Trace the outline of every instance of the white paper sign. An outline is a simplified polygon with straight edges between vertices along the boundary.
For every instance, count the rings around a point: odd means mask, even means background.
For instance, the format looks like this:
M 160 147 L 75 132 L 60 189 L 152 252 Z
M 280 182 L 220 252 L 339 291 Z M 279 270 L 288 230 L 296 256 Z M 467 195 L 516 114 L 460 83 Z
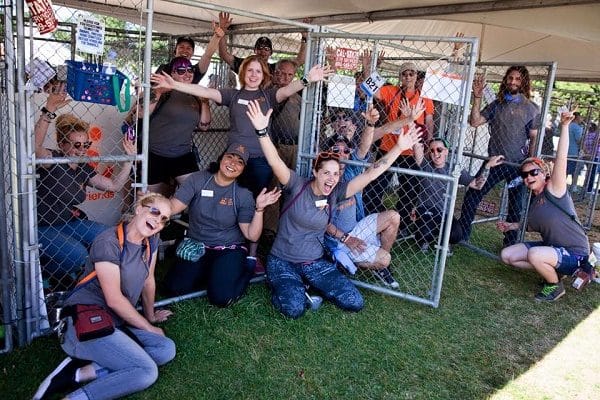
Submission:
M 356 82 L 354 77 L 336 74 L 331 76 L 328 81 L 327 90 L 327 106 L 353 109 L 354 105 L 354 101 L 356 88 Z
M 462 76 L 455 72 L 447 72 L 441 68 L 436 68 L 436 66 L 430 66 L 427 70 L 422 90 L 422 97 L 447 103 L 458 105 L 460 105 L 460 100 L 463 82 Z
M 368 77 L 362 82 L 360 87 L 368 96 L 372 97 L 385 83 L 385 79 L 378 74 L 376 70 Z
M 97 55 L 102 55 L 103 53 L 105 30 L 105 26 L 103 22 L 96 18 L 89 16 L 80 16 L 77 27 L 76 36 L 76 50 L 85 53 Z

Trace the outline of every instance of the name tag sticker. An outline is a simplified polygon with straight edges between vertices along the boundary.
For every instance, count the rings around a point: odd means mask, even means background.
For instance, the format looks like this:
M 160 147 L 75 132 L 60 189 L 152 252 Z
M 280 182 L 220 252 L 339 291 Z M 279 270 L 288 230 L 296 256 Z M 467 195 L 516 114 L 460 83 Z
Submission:
M 238 104 L 245 105 L 247 106 L 249 103 L 249 101 L 244 99 L 238 99 Z
M 202 190 L 201 193 L 201 197 L 212 197 L 214 196 L 214 192 L 211 190 Z
M 327 206 L 327 199 L 323 199 L 315 201 L 315 205 L 317 208 L 321 208 Z

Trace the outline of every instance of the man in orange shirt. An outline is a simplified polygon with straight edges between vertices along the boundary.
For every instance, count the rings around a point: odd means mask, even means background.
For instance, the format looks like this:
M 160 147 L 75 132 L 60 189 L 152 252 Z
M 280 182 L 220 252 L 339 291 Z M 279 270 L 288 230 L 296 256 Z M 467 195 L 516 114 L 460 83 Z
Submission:
M 433 119 L 434 109 L 433 100 L 422 98 L 419 90 L 415 87 L 417 79 L 417 66 L 412 62 L 406 62 L 401 65 L 399 73 L 399 86 L 386 85 L 375 93 L 375 98 L 383 103 L 388 122 L 403 119 L 409 117 L 401 113 L 402 102 L 408 102 L 410 106 L 415 106 L 421 102 L 425 110 L 414 122 L 423 126 L 428 130 L 423 136 L 426 143 L 434 132 L 434 124 Z M 401 214 L 401 228 L 407 226 L 410 221 L 410 210 L 412 209 L 414 200 L 417 196 L 419 182 L 417 177 L 411 175 L 399 174 L 398 178 L 399 182 L 398 199 L 395 209 Z M 383 204 L 383 194 L 390 184 L 394 173 L 386 172 L 365 188 L 364 194 L 365 200 L 365 206 L 369 213 L 383 212 L 386 208 Z M 405 132 L 400 129 L 384 133 L 379 146 L 379 152 L 384 155 L 392 148 L 397 141 L 398 135 Z M 411 150 L 404 151 L 394 164 L 395 167 L 410 169 L 418 169 Z

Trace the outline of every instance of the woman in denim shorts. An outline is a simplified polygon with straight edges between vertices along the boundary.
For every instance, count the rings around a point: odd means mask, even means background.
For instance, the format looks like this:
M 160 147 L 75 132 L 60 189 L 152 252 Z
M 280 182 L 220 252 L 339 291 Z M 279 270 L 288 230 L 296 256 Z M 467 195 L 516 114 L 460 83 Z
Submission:
M 573 275 L 579 267 L 587 274 L 588 280 L 593 270 L 587 259 L 590 251 L 587 235 L 577 218 L 573 201 L 567 189 L 566 169 L 569 140 L 569 125 L 574 117 L 571 111 L 561 113 L 561 130 L 554 167 L 552 173 L 544 161 L 534 157 L 525 159 L 521 165 L 521 176 L 528 189 L 532 191 L 533 197 L 528 213 L 527 226 L 528 231 L 539 232 L 542 238 L 542 242 L 524 242 L 504 248 L 501 253 L 502 262 L 518 268 L 533 269 L 545 279 L 542 290 L 534 296 L 537 301 L 555 301 L 566 293 L 561 280 L 562 275 Z M 500 221 L 497 225 L 502 232 L 519 228 L 519 223 L 511 223 Z

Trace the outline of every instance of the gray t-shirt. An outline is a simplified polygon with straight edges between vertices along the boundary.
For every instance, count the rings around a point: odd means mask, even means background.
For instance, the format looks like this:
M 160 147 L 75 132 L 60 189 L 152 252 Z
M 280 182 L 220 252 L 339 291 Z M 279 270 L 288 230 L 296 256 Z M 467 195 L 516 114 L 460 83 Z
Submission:
M 514 100 L 508 102 L 500 103 L 496 100 L 489 104 L 482 110 L 481 115 L 489 122 L 490 136 L 488 147 L 488 152 L 490 156 L 499 155 L 504 155 L 506 160 L 512 162 L 519 162 L 523 160 L 527 157 L 527 153 L 523 154 L 522 149 L 529 137 L 529 129 L 539 129 L 540 121 L 540 114 L 537 105 L 521 94 L 515 96 Z
M 177 190 L 174 197 L 189 207 L 189 227 L 188 236 L 202 242 L 208 246 L 226 246 L 243 243 L 246 239 L 239 228 L 239 223 L 250 223 L 254 217 L 255 202 L 250 191 L 239 186 L 235 182 L 227 186 L 219 186 L 215 181 L 213 175 L 206 171 L 199 171 L 190 175 Z
M 563 247 L 571 252 L 575 255 L 586 256 L 590 253 L 589 241 L 581 226 L 548 200 L 546 196 L 550 197 L 556 203 L 564 210 L 572 215 L 576 215 L 575 208 L 570 194 L 567 192 L 560 198 L 555 197 L 544 189 L 542 193 L 532 199 L 528 215 L 528 230 L 539 232 L 545 245 L 556 247 Z
M 179 157 L 189 153 L 192 147 L 192 136 L 200 121 L 200 103 L 196 97 L 180 92 L 174 90 L 167 94 L 169 97 L 155 112 L 152 117 L 149 127 L 149 144 L 151 152 L 160 156 L 172 158 Z
M 270 88 L 264 90 L 260 89 L 255 91 L 251 91 L 243 89 L 219 89 L 222 97 L 222 105 L 228 106 L 230 114 L 230 129 L 228 137 L 228 145 L 232 143 L 238 143 L 246 146 L 251 158 L 260 157 L 264 157 L 263 153 L 253 126 L 246 113 L 248 103 L 254 100 L 258 100 L 260 104 L 262 112 L 266 113 L 269 108 L 273 108 L 278 104 L 276 98 L 277 88 Z
M 308 183 L 303 191 L 304 185 L 308 180 L 297 175 L 294 171 L 290 171 L 290 179 L 284 190 L 284 200 L 283 207 L 284 211 L 290 203 L 291 205 L 280 218 L 278 232 L 271 251 L 272 255 L 293 263 L 308 262 L 321 258 L 323 254 L 324 234 L 330 218 L 331 210 L 336 207 L 337 201 L 345 197 L 347 183 L 340 182 L 329 196 L 316 196 Z M 293 200 L 300 191 L 302 192 L 292 204 Z
M 41 226 L 64 224 L 70 221 L 73 217 L 73 211 L 76 205 L 83 203 L 85 201 L 86 191 L 85 187 L 88 183 L 89 179 L 96 175 L 95 171 L 88 163 L 83 164 L 78 164 L 76 169 L 70 168 L 68 164 L 56 164 L 50 165 L 46 168 L 40 166 L 37 169 L 39 176 L 37 187 L 38 215 L 38 224 Z M 61 157 L 63 155 L 57 151 L 52 151 L 52 157 Z
M 421 177 L 421 190 L 418 197 L 419 198 L 418 205 L 429 210 L 436 210 L 441 213 L 445 203 L 445 195 L 448 188 L 448 182 L 443 180 L 425 177 Z M 449 164 L 447 163 L 441 168 L 437 168 L 433 166 L 430 160 L 424 159 L 420 169 L 424 172 L 427 172 L 448 175 L 449 173 Z M 459 179 L 459 184 L 463 185 L 467 185 L 472 181 L 473 177 L 469 175 L 466 170 L 462 170 Z
M 101 262 L 109 262 L 119 266 L 120 276 L 121 292 L 134 307 L 141 297 L 143 287 L 149 272 L 149 266 L 151 261 L 145 246 L 145 241 L 141 244 L 131 243 L 125 239 L 122 251 L 119 244 L 115 228 L 107 230 L 98 235 L 92 244 L 88 260 L 85 268 L 84 277 L 94 270 L 94 263 Z M 123 324 L 123 320 L 109 308 L 99 282 L 96 278 L 83 285 L 80 289 L 76 289 L 70 297 L 65 301 L 65 305 L 85 304 L 90 305 L 101 305 L 111 312 L 117 326 Z M 150 248 L 153 251 L 158 248 L 159 238 L 155 236 L 149 238 Z M 124 231 L 126 239 L 127 226 L 125 223 Z

